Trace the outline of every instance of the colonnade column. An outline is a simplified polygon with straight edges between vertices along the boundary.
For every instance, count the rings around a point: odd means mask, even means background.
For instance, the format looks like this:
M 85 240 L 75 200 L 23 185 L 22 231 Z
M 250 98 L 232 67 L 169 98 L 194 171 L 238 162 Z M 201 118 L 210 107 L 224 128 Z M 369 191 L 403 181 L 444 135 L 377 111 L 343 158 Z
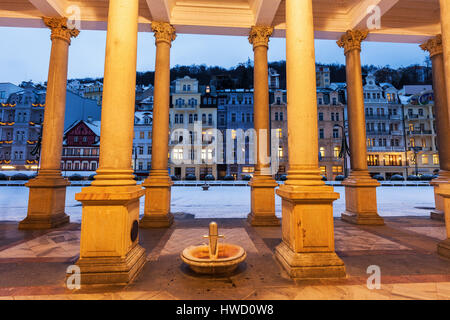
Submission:
M 440 169 L 439 177 L 430 183 L 434 186 L 435 200 L 435 210 L 431 212 L 431 218 L 444 221 L 444 198 L 438 194 L 439 184 L 450 184 L 450 123 L 447 116 L 449 113 L 447 97 L 445 84 L 446 82 L 444 70 L 444 64 L 442 44 L 442 35 L 438 35 L 419 46 L 425 51 L 429 51 L 432 62 L 433 85 L 435 116 L 437 135 Z
M 279 220 L 275 215 L 275 192 L 274 188 L 278 185 L 272 177 L 271 173 L 270 154 L 270 140 L 271 136 L 269 123 L 270 119 L 269 104 L 268 63 L 267 55 L 269 38 L 273 32 L 273 27 L 257 26 L 253 26 L 249 35 L 249 42 L 253 45 L 254 57 L 254 123 L 256 134 L 256 139 L 257 145 L 256 149 L 257 157 L 256 155 L 257 162 L 254 175 L 249 184 L 251 188 L 251 211 L 248 217 L 249 223 L 254 226 L 275 226 L 280 224 Z
M 173 183 L 168 173 L 169 116 L 170 94 L 170 50 L 172 41 L 176 39 L 175 28 L 168 23 L 162 22 L 152 22 L 152 29 L 155 35 L 156 49 L 155 75 L 152 138 L 152 167 L 149 176 L 142 185 L 146 188 L 145 193 L 145 205 L 144 216 L 141 220 L 140 226 L 144 228 L 165 228 L 170 227 L 173 222 L 173 216 L 170 211 L 171 193 L 171 187 Z
M 450 2 L 446 0 L 440 0 L 440 11 L 442 35 L 442 46 L 444 65 L 444 73 L 447 102 L 447 115 L 443 111 L 442 115 L 445 119 L 446 116 L 450 124 L 450 108 L 449 104 L 450 90 Z M 436 191 L 438 195 L 443 198 L 443 208 L 445 219 L 447 238 L 439 243 L 437 249 L 439 254 L 450 259 L 450 183 L 440 183 Z M 439 149 L 446 148 L 448 152 L 449 145 L 448 139 L 446 144 Z M 434 65 L 433 70 L 434 72 Z
M 384 220 L 378 215 L 377 208 L 376 189 L 380 184 L 374 179 L 372 179 L 368 171 L 367 156 L 366 130 L 364 104 L 363 86 L 360 55 L 361 49 L 361 42 L 368 36 L 368 31 L 354 30 L 348 30 L 340 39 L 337 43 L 339 47 L 344 48 L 346 59 L 346 69 L 348 105 L 348 116 L 349 136 L 351 171 L 349 177 L 342 183 L 345 187 L 346 210 L 341 216 L 342 220 L 355 224 L 368 225 L 384 225 Z
M 139 198 L 144 194 L 144 190 L 136 184 L 131 166 L 132 160 L 132 152 L 135 100 L 137 45 L 139 0 L 115 0 L 109 2 L 106 49 L 103 99 L 101 121 L 100 156 L 99 168 L 91 186 L 82 189 L 75 198 L 83 203 L 82 215 L 80 257 L 77 263 L 81 271 L 81 284 L 91 284 L 129 283 L 139 273 L 146 261 L 145 251 L 139 244 Z
M 339 198 L 339 194 L 333 191 L 333 187 L 325 185 L 320 174 L 319 165 L 318 122 L 316 88 L 314 34 L 312 0 L 286 0 L 286 19 L 287 106 L 289 158 L 289 167 L 287 181 L 277 190 L 277 194 L 282 198 L 282 242 L 276 249 L 275 255 L 290 276 L 296 278 L 310 278 L 345 277 L 345 267 L 343 261 L 335 254 L 333 216 L 333 202 Z
M 40 169 L 37 177 L 26 184 L 29 189 L 29 196 L 27 217 L 19 223 L 19 229 L 45 229 L 58 227 L 69 222 L 69 217 L 65 213 L 66 186 L 70 184 L 67 180 L 62 177 L 60 168 L 63 142 L 68 64 L 68 55 L 71 38 L 79 35 L 78 29 L 72 29 L 67 26 L 67 18 L 43 18 L 44 22 L 51 30 L 51 39 L 52 43 L 48 77 L 44 117 Z

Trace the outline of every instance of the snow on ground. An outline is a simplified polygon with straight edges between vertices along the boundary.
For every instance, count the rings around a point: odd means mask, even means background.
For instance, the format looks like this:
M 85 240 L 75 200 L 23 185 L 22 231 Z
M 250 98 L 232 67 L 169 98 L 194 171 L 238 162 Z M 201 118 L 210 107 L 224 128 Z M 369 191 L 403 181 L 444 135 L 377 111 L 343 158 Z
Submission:
M 211 187 L 209 191 L 203 191 L 201 187 L 172 187 L 172 212 L 192 214 L 197 218 L 245 218 L 250 210 L 250 187 L 237 187 L 225 186 L 223 187 Z M 430 209 L 419 209 L 414 207 L 434 207 L 434 196 L 432 187 L 379 187 L 377 191 L 379 214 L 383 216 L 429 216 Z M 19 221 L 26 217 L 28 197 L 28 187 L 0 187 L 0 221 Z M 71 218 L 71 222 L 81 222 L 81 204 L 75 200 L 75 194 L 81 191 L 81 187 L 67 187 L 66 212 Z M 338 217 L 345 210 L 345 193 L 343 187 L 335 187 L 335 191 L 340 193 L 341 198 L 334 203 L 334 216 Z M 276 195 L 276 215 L 281 217 L 281 199 Z M 142 196 L 141 201 L 141 214 L 143 214 L 144 202 Z

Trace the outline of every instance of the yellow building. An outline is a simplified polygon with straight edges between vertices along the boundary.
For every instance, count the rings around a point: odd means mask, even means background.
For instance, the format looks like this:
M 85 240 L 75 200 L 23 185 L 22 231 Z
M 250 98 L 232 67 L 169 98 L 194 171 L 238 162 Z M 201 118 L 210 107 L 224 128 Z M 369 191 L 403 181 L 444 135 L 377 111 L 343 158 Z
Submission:
M 409 97 L 408 102 L 404 107 L 405 131 L 405 137 L 407 146 L 408 170 L 408 174 L 420 175 L 427 174 L 435 174 L 439 169 L 439 157 L 437 149 L 434 110 L 434 96 L 432 91 L 426 91 L 419 94 Z
M 171 98 L 170 116 L 169 161 L 169 174 L 181 179 L 185 179 L 187 175 L 193 175 L 198 179 L 202 180 L 207 175 L 212 175 L 217 178 L 216 152 L 211 146 L 214 141 L 213 133 L 210 129 L 217 129 L 217 98 L 206 87 L 204 94 L 202 94 L 197 80 L 187 76 L 174 81 L 174 89 Z

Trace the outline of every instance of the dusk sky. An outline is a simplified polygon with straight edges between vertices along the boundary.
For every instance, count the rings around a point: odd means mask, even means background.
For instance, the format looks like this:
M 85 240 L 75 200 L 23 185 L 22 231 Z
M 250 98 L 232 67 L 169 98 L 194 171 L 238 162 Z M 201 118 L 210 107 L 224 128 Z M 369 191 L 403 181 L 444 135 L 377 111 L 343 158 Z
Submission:
M 0 82 L 10 82 L 17 84 L 24 80 L 32 80 L 36 82 L 42 82 L 47 80 L 48 66 L 51 42 L 49 38 L 50 30 L 46 29 L 29 29 L 0 27 L 0 38 L 3 44 L 0 52 Z M 252 48 L 245 37 L 215 36 L 206 36 L 179 34 L 172 47 L 171 56 L 171 66 L 197 64 L 216 65 L 228 68 L 253 57 Z M 70 48 L 69 63 L 69 78 L 98 77 L 103 77 L 106 35 L 105 31 L 82 31 L 79 37 L 73 40 Z M 368 43 L 363 43 L 362 64 L 372 64 L 380 66 L 389 65 L 393 67 L 406 66 L 412 64 L 424 64 L 426 54 L 415 44 Z M 152 33 L 139 33 L 138 44 L 138 71 L 154 71 L 155 51 L 154 38 Z M 316 40 L 316 59 L 318 63 L 345 63 L 343 49 L 338 48 L 335 41 Z M 270 42 L 269 61 L 285 60 L 285 39 L 272 38 Z

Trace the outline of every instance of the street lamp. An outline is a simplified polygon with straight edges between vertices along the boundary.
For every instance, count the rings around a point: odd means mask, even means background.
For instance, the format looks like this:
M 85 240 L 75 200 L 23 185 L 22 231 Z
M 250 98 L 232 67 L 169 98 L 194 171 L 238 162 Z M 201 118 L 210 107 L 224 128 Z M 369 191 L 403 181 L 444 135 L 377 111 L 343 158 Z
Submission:
M 38 127 L 38 140 L 34 148 L 30 151 L 30 155 L 35 156 L 37 161 L 38 161 L 37 168 L 37 173 L 39 173 L 40 161 L 40 156 L 42 144 L 42 128 L 43 130 L 42 122 L 41 122 L 33 124 L 37 129 Z
M 340 152 L 339 154 L 339 158 L 343 158 L 344 160 L 344 176 L 346 179 L 348 175 L 347 162 L 347 155 L 350 156 L 350 150 L 348 145 L 347 140 L 346 134 L 344 126 L 335 123 L 334 128 L 341 128 L 342 132 L 342 139 Z
M 415 175 L 418 176 L 418 157 L 417 157 L 420 150 L 421 152 L 422 148 L 423 147 L 419 147 L 415 146 L 410 148 L 412 149 L 410 150 L 412 150 L 414 154 L 415 168 Z

